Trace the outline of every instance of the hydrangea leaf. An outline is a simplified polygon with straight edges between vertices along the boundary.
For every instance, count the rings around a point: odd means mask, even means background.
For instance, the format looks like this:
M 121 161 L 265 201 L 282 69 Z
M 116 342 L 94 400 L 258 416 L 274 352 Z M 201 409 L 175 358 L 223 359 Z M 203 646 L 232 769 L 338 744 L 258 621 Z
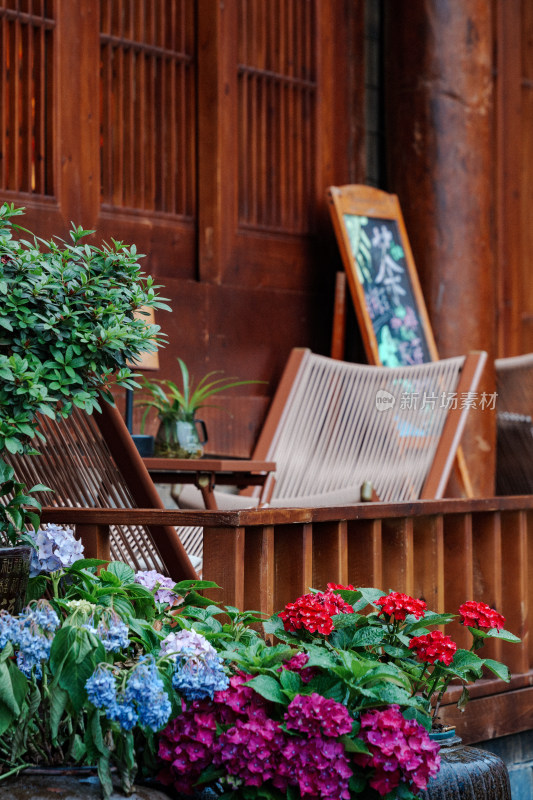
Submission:
M 246 684 L 252 687 L 255 691 L 266 699 L 276 703 L 286 704 L 287 699 L 276 679 L 266 675 L 258 675 Z

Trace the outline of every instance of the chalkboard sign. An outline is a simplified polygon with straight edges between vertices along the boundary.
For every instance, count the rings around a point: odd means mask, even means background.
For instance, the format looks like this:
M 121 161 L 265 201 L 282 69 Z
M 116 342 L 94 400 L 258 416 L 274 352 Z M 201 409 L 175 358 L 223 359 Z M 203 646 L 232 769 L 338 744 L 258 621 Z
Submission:
M 333 222 L 368 359 L 372 363 L 393 366 L 413 365 L 436 360 L 438 356 L 405 229 L 397 196 L 366 186 L 351 185 L 342 187 L 329 187 L 328 198 Z

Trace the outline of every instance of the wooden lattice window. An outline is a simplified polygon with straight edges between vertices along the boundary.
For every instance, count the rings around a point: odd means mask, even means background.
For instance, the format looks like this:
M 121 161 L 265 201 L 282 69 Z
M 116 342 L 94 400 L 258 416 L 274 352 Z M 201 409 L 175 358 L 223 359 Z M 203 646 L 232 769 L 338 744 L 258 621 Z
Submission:
M 316 107 L 316 0 L 272 0 L 268 3 L 255 0 L 240 0 L 239 7 L 239 223 L 241 227 L 249 226 L 294 233 L 304 233 L 310 230 L 311 223 L 309 198 L 314 194 L 314 176 L 316 149 L 314 116 Z
M 102 203 L 106 205 L 162 212 L 191 218 L 195 209 L 195 78 L 193 67 L 194 57 L 194 4 L 188 0 L 100 0 L 101 91 L 101 171 Z
M 55 22 L 53 0 L 4 0 L 0 14 L 0 190 L 41 195 L 53 195 L 52 85 L 53 72 L 52 67 Z

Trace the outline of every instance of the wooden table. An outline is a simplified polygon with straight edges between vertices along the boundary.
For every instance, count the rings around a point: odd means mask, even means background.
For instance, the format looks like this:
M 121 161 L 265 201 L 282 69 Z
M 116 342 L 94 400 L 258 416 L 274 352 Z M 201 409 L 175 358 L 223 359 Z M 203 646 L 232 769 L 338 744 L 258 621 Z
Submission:
M 209 457 L 185 459 L 148 457 L 142 459 L 154 482 L 174 484 L 181 483 L 195 484 L 200 491 L 207 509 L 214 510 L 218 509 L 214 493 L 215 484 L 234 486 L 241 488 L 258 485 L 263 487 L 260 502 L 264 493 L 266 481 L 276 468 L 275 462 L 244 459 Z

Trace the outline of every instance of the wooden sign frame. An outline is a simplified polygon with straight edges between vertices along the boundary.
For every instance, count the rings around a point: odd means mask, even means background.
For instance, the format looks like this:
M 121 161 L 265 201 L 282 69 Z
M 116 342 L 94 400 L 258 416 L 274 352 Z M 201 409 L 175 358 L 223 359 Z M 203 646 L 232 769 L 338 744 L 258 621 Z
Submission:
M 332 186 L 327 189 L 328 204 L 358 322 L 369 363 L 387 366 L 400 366 L 437 360 L 438 354 L 397 196 L 365 185 L 348 185 L 338 187 Z

